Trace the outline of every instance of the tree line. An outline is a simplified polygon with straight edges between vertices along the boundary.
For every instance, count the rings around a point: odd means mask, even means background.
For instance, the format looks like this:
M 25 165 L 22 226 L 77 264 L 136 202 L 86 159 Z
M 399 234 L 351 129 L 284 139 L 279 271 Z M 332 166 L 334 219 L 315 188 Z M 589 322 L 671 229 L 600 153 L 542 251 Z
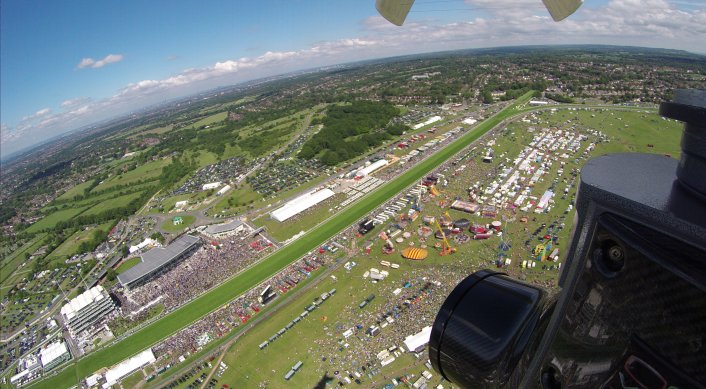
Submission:
M 335 105 L 328 108 L 326 117 L 321 120 L 323 127 L 320 131 L 303 144 L 298 156 L 304 159 L 318 158 L 322 163 L 331 166 L 362 154 L 371 148 L 379 145 L 393 135 L 398 135 L 405 131 L 405 127 L 398 125 L 387 126 L 391 119 L 399 114 L 399 110 L 391 104 L 384 102 L 355 101 L 348 105 Z

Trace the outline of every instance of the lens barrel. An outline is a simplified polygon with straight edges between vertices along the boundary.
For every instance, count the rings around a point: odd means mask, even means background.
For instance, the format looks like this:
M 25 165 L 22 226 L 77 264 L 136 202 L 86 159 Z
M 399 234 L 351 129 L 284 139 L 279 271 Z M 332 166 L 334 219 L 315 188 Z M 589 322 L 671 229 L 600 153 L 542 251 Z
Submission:
M 497 387 L 505 385 L 533 337 L 536 328 L 545 309 L 547 293 L 541 289 L 512 279 L 501 273 L 484 270 L 471 275 L 458 284 L 441 307 L 433 325 L 429 345 L 430 360 L 434 368 L 448 380 L 462 387 L 474 388 L 489 387 Z

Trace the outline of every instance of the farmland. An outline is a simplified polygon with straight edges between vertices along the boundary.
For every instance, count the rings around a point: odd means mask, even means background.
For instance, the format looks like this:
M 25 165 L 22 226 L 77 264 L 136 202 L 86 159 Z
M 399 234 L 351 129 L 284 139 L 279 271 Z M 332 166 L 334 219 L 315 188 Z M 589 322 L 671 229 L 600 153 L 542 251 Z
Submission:
M 113 198 L 109 201 L 100 202 L 85 211 L 84 215 L 95 215 L 110 209 L 116 208 L 123 207 L 127 205 L 134 200 L 138 199 L 144 193 L 140 192 L 136 192 Z
M 127 185 L 135 183 L 139 181 L 142 182 L 149 181 L 157 179 L 162 172 L 162 168 L 171 162 L 171 158 L 165 158 L 138 166 L 133 169 L 126 172 L 118 174 L 109 179 L 104 181 L 95 187 L 92 192 L 104 191 L 120 185 Z
M 49 214 L 45 216 L 40 220 L 33 224 L 27 228 L 27 232 L 33 233 L 52 228 L 58 223 L 69 219 L 73 217 L 78 215 L 89 207 L 81 207 L 79 208 L 71 208 L 59 210 Z
M 100 225 L 86 228 L 84 230 L 78 231 L 72 235 L 47 256 L 50 260 L 67 258 L 79 252 L 79 247 L 82 243 L 90 240 L 95 231 L 103 231 L 105 234 L 114 224 L 113 220 Z

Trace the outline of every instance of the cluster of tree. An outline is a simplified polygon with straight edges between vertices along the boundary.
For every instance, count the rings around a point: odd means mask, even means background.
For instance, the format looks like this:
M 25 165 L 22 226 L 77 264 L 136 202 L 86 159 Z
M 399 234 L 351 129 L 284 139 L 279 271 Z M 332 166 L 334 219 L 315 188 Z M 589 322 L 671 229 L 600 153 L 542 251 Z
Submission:
M 397 124 L 392 124 L 387 126 L 386 129 L 387 132 L 392 135 L 397 136 L 401 135 L 410 130 L 410 128 L 403 124 L 399 123 Z
M 387 132 L 375 132 L 358 136 L 353 139 L 343 140 L 331 148 L 325 149 L 320 157 L 320 161 L 326 165 L 333 166 L 341 162 L 361 155 L 371 148 L 376 147 L 386 140 L 391 138 Z
M 97 262 L 95 259 L 91 259 L 87 261 L 86 261 L 81 264 L 81 276 L 85 276 L 96 266 Z
M 78 252 L 81 253 L 85 253 L 94 251 L 107 237 L 109 230 L 105 231 L 97 229 L 92 234 L 90 239 L 84 241 L 79 245 Z
M 177 182 L 182 179 L 182 178 L 196 169 L 196 166 L 192 163 L 187 163 L 183 162 L 179 157 L 175 157 L 170 164 L 162 168 L 162 172 L 159 178 L 162 187 L 167 187 Z
M 6 203 L 3 202 L 0 206 L 0 223 L 4 224 L 6 222 L 15 216 L 16 216 L 16 207 L 10 204 Z
M 106 279 L 111 282 L 116 280 L 118 274 L 116 270 L 111 267 L 109 267 L 106 271 Z
M 108 209 L 99 213 L 88 215 L 79 215 L 71 219 L 58 222 L 51 230 L 55 232 L 59 232 L 64 230 L 92 224 L 100 224 L 110 220 L 125 218 L 133 214 L 149 199 L 156 190 L 156 186 L 149 188 L 140 196 L 133 200 L 125 206 Z
M 572 97 L 564 95 L 559 94 L 545 93 L 545 98 L 553 100 L 562 103 L 574 103 L 575 101 Z
M 91 185 L 85 189 L 83 195 L 76 195 L 69 199 L 56 200 L 56 199 L 49 204 L 45 208 L 43 212 L 47 214 L 54 212 L 59 209 L 72 208 L 78 206 L 75 204 L 69 204 L 79 201 L 94 198 L 98 199 L 94 202 L 89 201 L 80 205 L 85 205 L 101 201 L 100 196 L 107 193 L 116 192 L 113 197 L 117 197 L 145 190 L 141 185 L 155 180 L 153 179 L 142 179 L 125 184 L 114 185 L 109 188 L 90 193 L 92 188 L 93 188 L 106 177 L 101 176 L 93 180 Z M 63 205 L 62 208 L 58 206 Z
M 506 93 L 498 99 L 504 102 L 518 98 L 528 92 L 534 90 L 534 96 L 537 97 L 549 86 L 545 80 L 531 81 L 522 82 L 518 81 L 507 83 L 501 83 L 493 76 L 485 86 L 481 92 L 480 97 L 483 103 L 488 104 L 492 103 L 494 100 L 492 96 L 492 91 L 502 91 Z
M 359 155 L 366 151 L 371 147 L 375 147 L 391 136 L 387 130 L 381 131 L 391 119 L 399 114 L 399 110 L 391 104 L 366 101 L 355 101 L 348 105 L 337 105 L 329 107 L 326 117 L 322 121 L 324 128 L 303 144 L 298 156 L 305 159 L 311 159 L 317 157 L 325 164 L 330 166 Z M 389 130 L 396 135 L 400 132 L 400 126 L 391 126 Z
M 283 142 L 282 138 L 292 133 L 296 130 L 296 124 L 289 125 L 291 126 L 281 128 L 258 131 L 245 138 L 238 141 L 237 144 L 241 149 L 248 152 L 252 157 L 256 157 L 264 155 L 268 151 L 275 147 L 279 144 Z
M 152 239 L 157 241 L 161 244 L 164 244 L 165 242 L 165 238 L 160 232 L 156 231 L 149 237 Z

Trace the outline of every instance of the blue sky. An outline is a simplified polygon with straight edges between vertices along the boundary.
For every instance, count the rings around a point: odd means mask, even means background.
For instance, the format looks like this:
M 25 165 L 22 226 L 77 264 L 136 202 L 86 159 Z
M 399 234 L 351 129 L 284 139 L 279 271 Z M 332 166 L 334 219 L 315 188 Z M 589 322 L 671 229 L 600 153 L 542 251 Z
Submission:
M 87 124 L 159 102 L 211 88 L 304 68 L 395 55 L 463 48 L 529 44 L 597 43 L 673 48 L 706 53 L 706 1 L 635 0 L 613 0 L 589 1 L 573 16 L 561 23 L 553 23 L 539 0 L 417 0 L 403 27 L 393 26 L 378 16 L 372 0 L 192 1 L 55 1 L 3 0 L 0 5 L 0 118 L 2 123 L 0 151 L 4 155 Z

